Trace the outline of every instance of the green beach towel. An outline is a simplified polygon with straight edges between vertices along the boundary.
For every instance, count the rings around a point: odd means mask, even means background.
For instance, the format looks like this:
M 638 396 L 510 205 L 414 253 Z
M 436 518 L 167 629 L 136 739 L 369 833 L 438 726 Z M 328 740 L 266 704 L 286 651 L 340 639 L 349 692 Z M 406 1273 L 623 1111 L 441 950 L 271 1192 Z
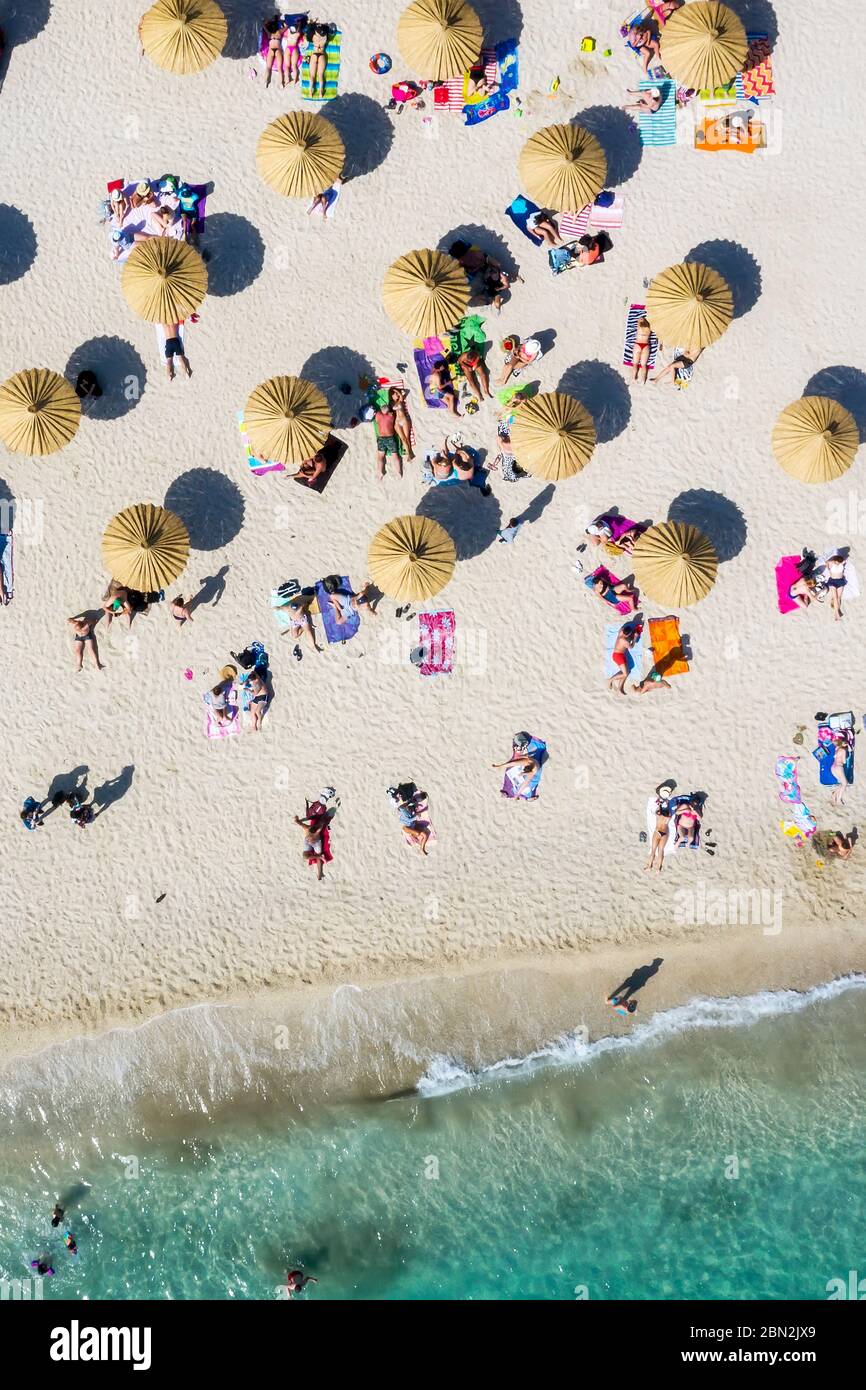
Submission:
M 319 95 L 311 96 L 310 91 L 309 65 L 305 57 L 302 68 L 301 77 L 301 96 L 303 100 L 322 101 L 328 101 L 334 99 L 338 94 L 338 83 L 341 59 L 341 51 L 342 37 L 341 31 L 336 31 L 329 40 L 326 46 L 325 92 L 323 97 Z

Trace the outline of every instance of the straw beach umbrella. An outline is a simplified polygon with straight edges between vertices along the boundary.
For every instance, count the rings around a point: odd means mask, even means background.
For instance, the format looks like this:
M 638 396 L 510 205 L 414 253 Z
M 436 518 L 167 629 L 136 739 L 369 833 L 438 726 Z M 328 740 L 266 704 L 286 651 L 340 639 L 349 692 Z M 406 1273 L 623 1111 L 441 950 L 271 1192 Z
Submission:
M 382 293 L 386 311 L 398 327 L 412 336 L 423 338 L 447 331 L 463 317 L 469 301 L 469 285 L 465 271 L 455 259 L 437 250 L 421 249 L 407 253 L 392 264 L 384 277 Z
M 102 553 L 103 563 L 113 578 L 120 583 L 145 594 L 163 589 L 183 571 L 188 560 L 190 545 L 188 530 L 182 520 L 171 511 L 150 503 L 139 503 L 126 508 L 109 522 L 102 539 Z
M 717 0 L 693 0 L 670 16 L 663 27 L 660 38 L 660 54 L 664 67 L 679 85 L 695 89 L 710 89 L 727 84 L 742 68 L 747 56 L 748 44 L 744 25 L 735 13 Z
M 328 188 L 343 171 L 345 156 L 343 141 L 332 123 L 320 114 L 306 111 L 293 111 L 279 117 L 266 126 L 259 138 L 256 149 L 256 165 L 261 178 L 280 195 L 293 198 L 310 197 Z
M 440 524 L 431 518 L 415 515 L 406 515 L 395 518 L 380 529 L 371 542 L 368 554 L 368 567 L 373 582 L 386 596 L 403 601 L 423 601 L 436 595 L 451 578 L 456 564 L 456 550 L 453 540 Z
M 651 527 L 635 543 L 632 554 L 634 577 L 639 587 L 657 604 L 674 608 L 690 606 L 706 596 L 714 585 L 718 566 L 717 553 L 708 538 L 697 528 L 689 524 L 668 521 Z
M 245 430 L 259 457 L 285 463 L 301 463 L 313 457 L 327 440 L 331 423 L 331 416 L 326 398 L 316 386 L 301 378 L 284 375 L 272 378 L 258 386 L 249 397 L 243 415 Z
M 21 371 L 0 386 L 0 437 L 11 451 L 33 455 L 46 455 L 56 452 L 70 442 L 78 429 L 81 411 L 80 399 L 62 376 L 46 368 L 32 368 Z
M 208 280 L 206 268 L 198 252 L 185 242 L 163 237 L 152 237 L 134 246 L 123 267 L 121 281 L 123 292 L 131 308 L 142 318 L 149 322 L 169 325 L 182 321 L 199 307 L 205 296 Z
M 409 67 L 423 78 L 437 81 L 455 77 L 467 70 L 479 59 L 483 38 L 481 21 L 473 9 L 462 0 L 415 0 L 404 11 L 398 21 L 397 38 L 402 57 Z
M 601 145 L 595 136 L 581 126 L 560 124 L 544 128 L 529 138 L 522 148 L 518 162 L 521 187 L 542 206 L 557 211 L 578 211 L 593 201 L 604 186 L 607 176 L 607 161 Z
M 139 33 L 143 50 L 157 66 L 172 73 L 184 75 L 196 72 L 210 65 L 221 53 L 227 38 L 227 23 L 223 12 L 213 0 L 158 0 L 140 20 Z
M 696 351 L 707 347 L 721 337 L 733 317 L 733 297 L 729 285 L 715 270 L 702 264 L 687 262 L 666 269 L 653 279 L 646 296 L 646 314 L 658 339 Z
M 596 444 L 596 431 L 591 417 L 582 404 L 571 396 L 560 392 L 539 394 L 525 403 L 514 417 L 510 433 L 512 451 L 518 463 L 535 476 L 555 481 L 571 477 L 582 469 L 590 459 Z
M 821 396 L 806 396 L 793 403 L 782 412 L 773 430 L 772 443 L 774 454 L 781 467 L 794 478 L 807 483 L 825 483 L 840 477 L 852 464 L 860 443 L 858 428 L 852 415 L 834 399 Z

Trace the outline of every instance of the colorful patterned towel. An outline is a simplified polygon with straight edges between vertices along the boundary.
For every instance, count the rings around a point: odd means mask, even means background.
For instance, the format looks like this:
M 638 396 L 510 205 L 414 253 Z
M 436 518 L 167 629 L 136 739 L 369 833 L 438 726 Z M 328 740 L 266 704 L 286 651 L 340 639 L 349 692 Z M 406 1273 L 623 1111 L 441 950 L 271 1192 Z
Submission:
M 443 399 L 430 393 L 429 378 L 436 362 L 447 359 L 452 347 L 442 339 L 435 336 L 422 340 L 416 340 L 413 349 L 413 356 L 425 403 L 430 408 L 447 408 Z M 449 371 L 455 390 L 459 392 L 459 382 L 462 372 L 455 363 L 449 363 Z
M 456 619 L 453 611 L 438 611 L 433 613 L 419 613 L 419 637 L 425 658 L 418 668 L 423 676 L 452 673 L 453 663 Z
M 325 49 L 326 55 L 325 86 L 324 96 L 310 96 L 309 59 L 310 46 L 306 51 L 301 70 L 301 96 L 304 101 L 330 101 L 338 96 L 338 84 L 341 60 L 342 33 L 338 30 L 329 39 Z
M 251 472 L 256 476 L 260 476 L 272 471 L 285 471 L 284 465 L 280 462 L 259 459 L 254 453 L 250 442 L 245 430 L 245 426 L 242 411 L 237 411 L 236 416 L 238 428 L 245 451 L 247 462 Z
M 594 230 L 614 230 L 622 227 L 624 212 L 624 197 L 622 193 L 617 191 L 614 196 L 612 203 L 605 207 L 600 205 L 596 202 L 589 206 L 589 220 Z
M 737 96 L 742 100 L 749 99 L 759 101 L 770 99 L 775 93 L 772 54 L 756 66 L 737 75 L 735 81 Z M 767 41 L 768 35 L 749 33 L 746 38 L 750 44 L 760 40 Z
M 656 112 L 638 114 L 639 136 L 643 147 L 665 147 L 675 145 L 677 140 L 676 107 L 676 87 L 674 81 L 658 82 L 644 80 L 639 83 L 639 90 L 661 89 L 663 96 L 663 103 Z
M 638 320 L 645 312 L 646 305 L 642 304 L 632 304 L 628 312 L 623 353 L 623 365 L 634 367 L 633 352 Z M 650 337 L 650 353 L 648 361 L 648 373 L 654 369 L 658 348 L 658 341 L 656 336 L 651 330 Z
M 480 104 L 486 98 L 480 94 L 467 95 L 470 76 L 468 72 L 457 77 L 445 80 L 436 84 L 433 94 L 434 105 L 437 110 L 462 111 L 466 105 Z M 485 79 L 488 85 L 496 84 L 498 67 L 496 49 L 483 49 L 480 56 L 484 66 Z

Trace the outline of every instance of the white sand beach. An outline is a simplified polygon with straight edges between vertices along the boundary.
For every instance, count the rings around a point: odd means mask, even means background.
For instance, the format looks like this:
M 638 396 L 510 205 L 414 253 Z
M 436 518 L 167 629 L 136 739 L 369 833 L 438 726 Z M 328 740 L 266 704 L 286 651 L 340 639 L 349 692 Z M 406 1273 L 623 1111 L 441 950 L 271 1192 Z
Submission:
M 345 141 L 348 177 L 332 218 L 323 223 L 258 178 L 254 148 L 263 126 L 301 99 L 265 82 L 253 49 L 266 6 L 224 0 L 230 33 L 224 54 L 202 74 L 175 78 L 139 56 L 136 29 L 145 0 L 11 0 L 0 18 L 8 39 L 0 104 L 0 380 L 41 365 L 69 376 L 94 363 L 105 390 L 66 449 L 42 459 L 0 449 L 0 502 L 15 503 L 14 600 L 1 610 L 5 850 L 0 871 L 0 1055 L 142 1019 L 193 1002 L 532 963 L 587 988 L 595 998 L 654 955 L 671 963 L 644 992 L 640 1015 L 690 997 L 806 984 L 863 967 L 866 847 L 838 863 L 781 835 L 776 756 L 799 755 L 802 796 L 822 831 L 851 830 L 863 814 L 860 768 L 838 809 L 817 777 L 814 713 L 866 709 L 865 601 L 781 615 L 773 570 L 780 556 L 844 545 L 866 577 L 866 449 L 838 482 L 805 486 L 778 467 L 769 442 L 778 412 L 806 392 L 838 396 L 866 435 L 866 354 L 857 299 L 866 197 L 856 102 L 860 52 L 839 40 L 851 26 L 850 6 L 831 0 L 808 18 L 793 0 L 731 0 L 751 32 L 771 31 L 775 85 L 765 152 L 702 154 L 690 143 L 695 111 L 682 110 L 677 145 L 644 149 L 618 108 L 642 71 L 618 34 L 626 0 L 481 0 L 488 41 L 518 38 L 520 104 L 468 129 L 457 113 L 383 109 L 402 67 L 395 35 L 401 0 L 339 0 L 327 14 L 344 32 L 338 98 L 322 107 Z M 431 490 L 420 481 L 423 450 L 440 446 L 447 412 L 425 409 L 407 338 L 382 308 L 382 276 L 404 251 L 447 245 L 463 233 L 522 274 L 500 316 L 482 308 L 494 375 L 505 333 L 541 337 L 547 349 L 531 379 L 579 397 L 595 419 L 599 445 L 584 471 L 554 487 L 534 478 Z M 587 523 L 611 506 L 636 519 L 694 521 L 713 539 L 721 561 L 713 592 L 678 617 L 692 652 L 691 670 L 646 700 L 607 691 L 602 637 L 613 617 L 572 568 Z M 425 608 L 456 613 L 455 672 L 425 679 L 408 660 L 419 630 L 386 598 L 352 641 L 295 660 L 269 609 L 269 591 L 291 577 L 306 586 L 335 571 L 362 585 L 370 538 L 391 517 L 418 511 L 441 520 L 458 545 L 455 577 Z M 108 182 L 171 174 L 210 186 L 203 236 L 211 288 L 186 340 L 193 376 L 167 380 L 153 329 L 127 306 L 98 209 Z M 508 220 L 521 145 L 536 129 L 582 116 L 601 136 L 625 213 L 604 264 L 552 277 L 544 254 Z M 211 594 L 181 630 L 161 603 L 131 625 L 96 626 L 103 669 L 74 670 L 68 616 L 98 607 L 107 582 L 99 542 L 111 516 L 139 500 L 175 506 L 190 526 L 191 560 L 175 589 Z M 734 291 L 734 322 L 698 362 L 688 389 L 629 383 L 621 360 L 626 313 L 658 271 L 690 257 L 724 268 Z M 257 383 L 281 373 L 311 377 L 325 388 L 346 453 L 322 495 L 248 469 L 235 418 Z M 261 732 L 206 740 L 202 697 L 232 653 L 257 640 L 268 649 L 275 696 Z M 360 374 L 393 376 L 406 364 L 419 461 L 377 484 L 372 425 L 350 428 Z M 707 795 L 701 851 L 670 855 L 662 875 L 644 873 L 647 798 L 664 778 Z M 23 799 L 72 783 L 77 768 L 105 811 L 81 833 L 62 808 L 29 834 L 17 819 Z M 535 803 L 505 801 L 496 770 L 518 729 L 545 741 L 549 755 Z M 323 883 L 304 862 L 295 816 L 327 785 L 341 797 Z M 410 779 L 427 792 L 437 836 L 426 859 L 405 845 L 385 789 Z M 496 454 L 495 401 L 459 424 L 467 442 Z M 498 544 L 497 530 L 536 502 L 514 545 Z M 377 50 L 395 58 L 388 78 L 369 69 Z M 592 1029 L 629 1026 L 599 1010 Z

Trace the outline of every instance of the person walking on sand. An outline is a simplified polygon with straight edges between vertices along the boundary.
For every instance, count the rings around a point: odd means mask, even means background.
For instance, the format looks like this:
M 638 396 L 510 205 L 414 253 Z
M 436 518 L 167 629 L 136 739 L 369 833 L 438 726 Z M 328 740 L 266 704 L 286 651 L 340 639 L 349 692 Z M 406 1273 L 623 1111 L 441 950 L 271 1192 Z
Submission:
M 180 594 L 169 602 L 169 613 L 180 629 L 187 622 L 193 622 L 191 607 L 189 602 L 184 600 L 183 594 Z
M 66 620 L 73 630 L 73 652 L 76 671 L 81 671 L 85 646 L 89 645 L 91 656 L 95 667 L 100 670 L 105 669 L 100 661 L 93 622 L 83 613 Z
M 650 856 L 644 867 L 644 871 L 650 871 L 655 867 L 660 873 L 664 866 L 665 847 L 667 842 L 672 811 L 668 800 L 657 795 L 655 802 L 655 809 L 656 821 L 650 848 Z
M 180 335 L 180 323 L 162 324 L 165 339 L 164 352 L 167 376 L 171 382 L 175 376 L 174 358 L 178 358 L 188 378 L 192 375 L 191 367 L 185 353 L 184 344 Z

